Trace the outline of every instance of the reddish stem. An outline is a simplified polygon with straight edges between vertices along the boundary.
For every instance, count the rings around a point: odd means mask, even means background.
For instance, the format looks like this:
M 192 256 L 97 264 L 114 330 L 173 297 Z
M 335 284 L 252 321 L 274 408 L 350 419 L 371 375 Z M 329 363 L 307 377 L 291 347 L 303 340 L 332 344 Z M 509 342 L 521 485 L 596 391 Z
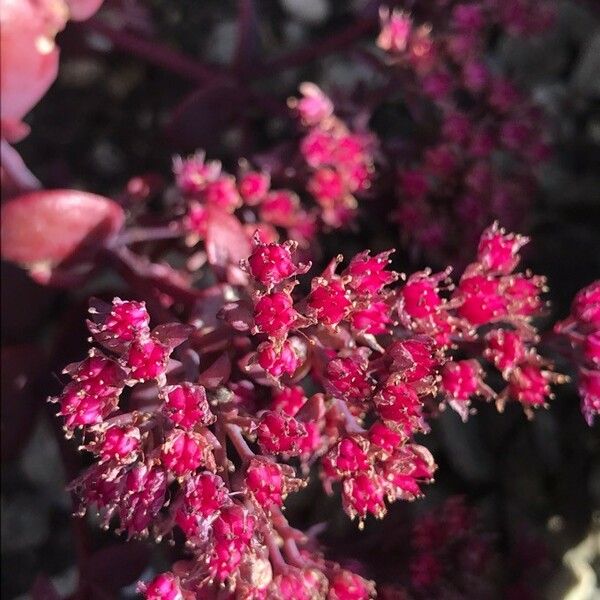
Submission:
M 157 241 L 169 239 L 176 239 L 182 237 L 183 231 L 180 225 L 176 221 L 167 225 L 158 227 L 132 227 L 125 230 L 115 239 L 114 246 L 128 245 L 141 242 Z
M 226 453 L 226 434 L 218 416 L 215 428 L 215 435 L 219 444 L 215 446 L 214 453 L 217 464 L 221 467 L 221 476 L 228 487 L 230 486 L 229 475 L 229 460 Z
M 137 283 L 145 289 L 156 289 L 171 296 L 178 301 L 189 306 L 195 304 L 199 297 L 199 292 L 168 278 L 164 266 L 149 262 L 146 258 L 137 255 L 125 247 L 106 249 L 106 255 L 116 269 L 128 282 Z
M 254 41 L 252 37 L 254 33 L 254 26 L 256 17 L 254 4 L 254 0 L 238 0 L 238 37 L 233 69 L 238 76 L 243 77 L 248 69 L 254 55 L 252 46 Z
M 294 67 L 301 66 L 311 61 L 339 51 L 358 40 L 366 34 L 376 29 L 378 20 L 365 16 L 342 30 L 330 36 L 297 49 L 265 63 L 255 68 L 250 74 L 255 79 L 272 76 L 277 73 Z
M 300 553 L 295 540 L 289 537 L 284 541 L 284 551 L 289 562 L 291 564 L 296 567 L 303 568 L 306 566 L 306 562 Z
M 337 399 L 337 405 L 346 420 L 344 426 L 347 434 L 351 435 L 356 434 L 365 434 L 367 430 L 362 427 L 354 416 L 350 411 L 347 404 L 343 400 Z
M 292 538 L 303 544 L 306 541 L 307 537 L 303 532 L 290 526 L 286 518 L 278 507 L 273 506 L 270 510 L 271 514 L 271 520 L 274 527 L 282 538 Z
M 262 526 L 261 530 L 265 544 L 268 550 L 271 564 L 275 573 L 280 574 L 284 573 L 288 570 L 288 566 L 283 557 L 279 548 L 279 546 L 274 534 L 266 521 Z
M 234 446 L 238 454 L 242 461 L 247 462 L 253 458 L 255 454 L 250 448 L 243 437 L 241 428 L 237 425 L 229 423 L 223 426 L 228 437 Z
M 81 27 L 95 32 L 107 38 L 117 48 L 144 60 L 151 64 L 165 69 L 182 77 L 199 83 L 212 82 L 227 78 L 228 74 L 222 70 L 216 70 L 209 66 L 202 63 L 196 59 L 188 57 L 167 45 L 151 40 L 147 40 L 124 30 L 115 29 L 96 18 L 85 22 Z

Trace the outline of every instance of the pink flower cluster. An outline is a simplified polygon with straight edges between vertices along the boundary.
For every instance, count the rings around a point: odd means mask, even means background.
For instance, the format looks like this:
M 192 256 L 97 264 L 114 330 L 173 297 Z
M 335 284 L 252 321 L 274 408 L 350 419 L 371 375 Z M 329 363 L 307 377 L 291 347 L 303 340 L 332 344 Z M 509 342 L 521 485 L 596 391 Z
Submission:
M 408 582 L 406 587 L 392 586 L 383 586 L 380 596 L 384 600 L 393 600 L 399 598 L 416 598 L 421 599 L 442 597 L 447 594 L 464 597 L 464 590 L 468 589 L 468 596 L 483 597 L 492 597 L 491 574 L 498 557 L 495 555 L 491 536 L 481 531 L 475 511 L 467 506 L 462 497 L 450 497 L 441 507 L 417 517 L 410 536 L 413 552 L 408 565 Z
M 365 112 L 343 122 L 331 99 L 313 83 L 303 83 L 288 104 L 301 130 L 296 156 L 277 161 L 278 148 L 251 164 L 242 159 L 235 175 L 201 153 L 173 161 L 177 193 L 166 193 L 162 218 L 145 213 L 144 201 L 165 191 L 160 175 L 133 178 L 119 202 L 66 189 L 18 196 L 3 208 L 10 243 L 3 245 L 3 257 L 29 268 L 38 282 L 74 288 L 108 265 L 118 271 L 139 300 L 92 301 L 87 324 L 93 345 L 84 359 L 65 368 L 65 387 L 55 398 L 67 438 L 76 437 L 90 465 L 71 485 L 81 515 L 93 508 L 104 525 L 128 536 L 183 541 L 179 561 L 138 588 L 149 600 L 368 600 L 376 596 L 374 583 L 327 558 L 313 529 L 302 533 L 284 515 L 286 499 L 306 486 L 309 475 L 316 472 L 326 493 L 339 495 L 344 512 L 362 528 L 371 518 L 384 518 L 392 502 L 418 500 L 438 469 L 426 443 L 431 421 L 449 406 L 465 421 L 475 410 L 477 399 L 493 402 L 500 411 L 511 401 L 530 417 L 552 397 L 552 385 L 565 381 L 539 353 L 535 319 L 544 313 L 545 278 L 517 270 L 526 238 L 492 225 L 475 238 L 494 218 L 518 223 L 535 189 L 535 167 L 548 156 L 548 139 L 539 110 L 484 57 L 498 27 L 517 35 L 537 33 L 549 23 L 548 3 L 531 0 L 444 1 L 408 13 L 382 9 L 378 47 L 386 53 L 359 52 L 388 79 L 383 89 L 364 89 Z M 58 58 L 54 37 L 70 18 L 83 19 L 99 8 L 102 0 L 3 1 L 15 26 L 1 29 L 10 69 L 2 80 L 2 150 L 28 133 L 22 119 L 55 78 Z M 473 597 L 487 594 L 469 585 L 489 568 L 489 544 L 473 532 L 471 512 L 453 500 L 436 516 L 419 520 L 411 538 L 416 555 L 410 564 L 410 598 L 437 598 L 450 568 L 463 572 Z M 378 212 L 386 218 L 386 185 L 390 185 L 401 233 L 436 260 L 467 264 L 460 276 L 425 269 L 407 276 L 391 269 L 393 251 L 337 256 L 318 274 L 307 275 L 318 254 L 319 232 L 353 226 L 360 215 L 358 200 L 379 194 Z M 600 282 L 595 282 L 577 294 L 569 317 L 554 329 L 570 342 L 577 360 L 582 410 L 589 425 L 600 412 Z M 376 140 L 360 126 L 369 110 L 398 89 L 416 131 L 409 139 Z M 135 40 L 134 32 L 113 30 L 119 40 Z M 66 237 L 63 214 L 76 215 Z M 185 270 L 168 264 L 174 249 Z M 203 251 L 182 248 L 181 236 L 190 247 L 203 240 Z M 124 208 L 136 206 L 126 227 Z M 470 264 L 470 246 L 478 248 Z
M 285 496 L 303 485 L 291 466 L 277 462 L 269 455 L 282 452 L 292 454 L 297 440 L 307 433 L 288 412 L 294 413 L 306 399 L 299 388 L 286 388 L 274 402 L 274 410 L 260 413 L 255 418 L 216 404 L 203 385 L 184 379 L 181 366 L 185 353 L 173 358 L 173 350 L 190 337 L 192 327 L 167 323 L 150 330 L 150 317 L 143 302 L 115 300 L 109 305 L 94 300 L 88 327 L 93 338 L 107 353 L 93 347 L 87 359 L 64 369 L 73 380 L 54 401 L 58 403 L 69 437 L 76 430 L 84 430 L 84 448 L 95 457 L 96 463 L 70 485 L 81 499 L 81 514 L 93 504 L 107 527 L 114 519 L 129 537 L 152 535 L 158 540 L 178 529 L 185 535 L 192 559 L 175 564 L 173 573 L 163 573 L 141 588 L 149 599 L 216 597 L 222 585 L 227 585 L 237 598 L 294 598 L 367 599 L 373 595 L 373 584 L 319 557 L 295 547 L 300 534 L 288 525 L 281 512 Z M 252 451 L 242 436 L 257 437 L 264 456 Z M 294 558 L 286 564 L 277 541 L 279 535 L 287 539 L 284 551 Z M 249 261 L 271 286 L 273 281 L 254 259 Z M 236 448 L 237 457 L 227 458 L 226 439 Z M 318 582 L 323 594 L 315 597 L 311 581 Z
M 580 291 L 575 297 L 572 304 L 570 317 L 555 325 L 555 332 L 567 336 L 575 352 L 575 361 L 578 366 L 578 388 L 581 399 L 582 411 L 588 424 L 592 425 L 595 417 L 600 415 L 600 281 L 596 281 Z
M 377 43 L 387 54 L 398 85 L 407 94 L 407 104 L 416 128 L 423 128 L 423 135 L 417 135 L 407 142 L 411 152 L 404 152 L 397 162 L 397 192 L 400 202 L 397 215 L 404 236 L 416 243 L 427 256 L 445 260 L 449 253 L 464 262 L 476 240 L 470 236 L 495 218 L 511 227 L 520 222 L 536 188 L 536 165 L 549 156 L 549 142 L 541 113 L 510 79 L 494 70 L 485 60 L 486 47 L 492 30 L 500 27 L 512 32 L 537 32 L 542 23 L 547 24 L 548 3 L 523 0 L 511 0 L 506 2 L 476 3 L 452 2 L 450 16 L 438 19 L 433 15 L 434 26 L 416 23 L 412 16 L 404 12 L 381 10 L 382 27 Z M 469 229 L 461 226 L 466 222 L 473 224 Z M 451 245 L 453 239 L 465 242 Z
M 311 242 L 317 230 L 316 215 L 303 209 L 298 194 L 288 189 L 271 189 L 271 179 L 269 173 L 246 168 L 237 178 L 223 171 L 219 161 L 206 161 L 204 153 L 200 152 L 185 159 L 175 158 L 174 165 L 177 186 L 187 203 L 186 215 L 184 223 L 190 245 L 206 237 L 210 219 L 219 219 L 221 213 L 236 213 L 245 225 L 246 233 L 249 238 L 256 230 L 264 241 L 274 241 L 279 239 L 278 229 L 285 230 L 287 239 L 293 240 L 305 246 Z
M 188 234 L 188 244 L 193 245 L 199 240 L 205 240 L 211 220 L 223 219 L 224 212 L 240 219 L 248 238 L 256 232 L 264 242 L 276 242 L 283 230 L 285 239 L 297 242 L 304 250 L 310 245 L 321 227 L 338 228 L 349 225 L 356 215 L 357 201 L 355 195 L 365 191 L 370 185 L 373 172 L 372 142 L 370 137 L 351 132 L 345 124 L 333 114 L 333 104 L 315 84 L 305 83 L 299 87 L 304 97 L 288 101 L 308 132 L 301 141 L 300 152 L 310 172 L 299 174 L 302 181 L 298 192 L 308 192 L 305 203 L 297 193 L 287 188 L 271 188 L 271 174 L 263 170 L 253 170 L 244 162 L 237 177 L 225 172 L 219 161 L 207 161 L 203 151 L 184 159 L 177 156 L 173 166 L 177 186 L 186 203 L 184 227 Z M 316 204 L 308 202 L 309 195 Z
M 99 348 L 92 348 L 87 359 L 64 369 L 72 380 L 57 399 L 69 435 L 83 429 L 84 447 L 96 461 L 72 486 L 81 499 L 81 509 L 94 505 L 107 526 L 113 521 L 130 536 L 172 537 L 175 528 L 184 534 L 189 558 L 176 563 L 171 571 L 142 586 L 148 598 L 214 598 L 225 585 L 236 598 L 321 598 L 342 600 L 369 599 L 375 591 L 371 583 L 327 560 L 315 550 L 316 542 L 292 527 L 281 513 L 286 496 L 303 488 L 304 480 L 293 465 L 299 462 L 303 476 L 317 460 L 326 492 L 340 488 L 344 510 L 362 526 L 368 515 L 383 518 L 389 502 L 419 498 L 422 485 L 432 481 L 436 466 L 430 451 L 413 441 L 415 434 L 429 431 L 428 423 L 447 402 L 466 419 L 472 397 L 495 398 L 500 407 L 510 398 L 521 403 L 527 412 L 546 403 L 552 382 L 560 380 L 536 353 L 532 318 L 541 311 L 542 278 L 514 272 L 525 237 L 506 233 L 494 225 L 483 233 L 476 261 L 467 268 L 455 286 L 449 282 L 449 270 L 437 275 L 425 270 L 406 278 L 388 269 L 391 252 L 357 254 L 341 270 L 342 256 L 337 257 L 299 294 L 300 278 L 311 266 L 298 263 L 296 242 L 265 243 L 256 235 L 250 256 L 239 265 L 249 278 L 250 286 L 229 287 L 228 295 L 238 299 L 215 306 L 211 329 L 167 322 L 152 329 L 145 303 L 115 299 L 110 305 L 94 300 L 88 327 Z M 505 388 L 496 392 L 484 382 L 487 362 L 507 380 Z
M 280 245 L 257 243 L 246 267 L 256 284 L 253 300 L 252 331 L 260 341 L 255 358 L 247 362 L 261 367 L 274 386 L 287 385 L 303 378 L 309 369 L 335 403 L 323 408 L 320 396 L 301 401 L 301 390 L 282 400 L 286 387 L 275 404 L 284 410 L 266 413 L 258 430 L 258 441 L 267 452 L 302 456 L 307 449 L 303 440 L 317 440 L 311 451 L 323 454 L 323 481 L 330 492 L 334 482 L 341 482 L 344 506 L 350 517 L 385 514 L 385 499 L 414 498 L 420 494 L 420 483 L 431 480 L 435 466 L 427 450 L 410 442 L 416 432 L 427 431 L 426 416 L 434 413 L 436 405 L 447 402 L 466 420 L 474 396 L 495 399 L 499 409 L 510 399 L 520 402 L 528 415 L 550 397 L 550 384 L 563 381 L 535 351 L 536 332 L 531 320 L 542 311 L 543 277 L 514 272 L 525 237 L 506 233 L 493 224 L 481 237 L 476 263 L 470 264 L 455 287 L 448 279 L 449 270 L 435 275 L 428 271 L 413 274 L 398 290 L 388 287 L 398 279 L 398 274 L 387 270 L 390 252 L 372 256 L 367 252 L 355 256 L 339 275 L 336 271 L 342 257 L 333 260 L 321 275 L 312 279 L 308 296 L 294 300 L 295 277 L 307 267 L 296 267 L 288 247 L 274 277 L 264 258 L 284 252 Z M 507 385 L 497 392 L 484 382 L 486 366 L 497 369 Z M 465 355 L 471 347 L 471 358 L 454 359 L 455 353 Z M 362 426 L 367 416 L 372 424 L 367 430 Z M 315 426 L 321 438 L 313 436 Z
M 441 299 L 435 291 L 437 283 L 443 275 L 419 274 L 408 279 L 406 288 L 417 286 L 406 298 L 404 306 L 411 317 L 413 329 L 434 336 L 439 343 L 450 344 L 458 337 L 459 343 L 477 342 L 482 348 L 481 357 L 497 370 L 507 384 L 501 391 L 494 391 L 482 381 L 485 373 L 480 362 L 472 359 L 450 360 L 445 363 L 441 372 L 440 389 L 451 405 L 463 418 L 467 418 L 471 398 L 476 395 L 489 399 L 494 398 L 499 409 L 510 399 L 520 402 L 529 417 L 534 408 L 546 405 L 547 398 L 551 397 L 551 383 L 563 383 L 566 378 L 551 371 L 548 364 L 534 349 L 538 334 L 531 320 L 543 311 L 543 303 L 539 295 L 544 291 L 545 281 L 541 276 L 513 272 L 519 260 L 518 250 L 528 241 L 524 237 L 506 233 L 495 224 L 483 232 L 479 243 L 477 261 L 468 266 L 447 299 Z M 414 305 L 420 291 L 422 295 L 418 306 Z
M 350 224 L 356 215 L 357 203 L 356 197 L 369 188 L 373 175 L 373 141 L 370 136 L 351 132 L 343 121 L 334 115 L 332 101 L 313 83 L 306 82 L 300 85 L 301 99 L 293 98 L 289 100 L 290 106 L 296 110 L 303 124 L 308 130 L 300 143 L 300 152 L 310 171 L 307 188 L 322 210 L 321 217 L 326 224 L 335 228 Z
M 457 569 L 461 571 L 460 576 L 466 580 L 472 579 L 481 583 L 485 581 L 484 573 L 490 569 L 493 556 L 491 539 L 486 539 L 477 529 L 474 511 L 468 508 L 459 496 L 447 500 L 439 512 L 427 514 L 418 519 L 413 528 L 413 534 L 411 538 L 415 553 L 410 562 L 411 587 L 420 592 L 435 596 L 435 590 L 443 586 L 448 570 Z

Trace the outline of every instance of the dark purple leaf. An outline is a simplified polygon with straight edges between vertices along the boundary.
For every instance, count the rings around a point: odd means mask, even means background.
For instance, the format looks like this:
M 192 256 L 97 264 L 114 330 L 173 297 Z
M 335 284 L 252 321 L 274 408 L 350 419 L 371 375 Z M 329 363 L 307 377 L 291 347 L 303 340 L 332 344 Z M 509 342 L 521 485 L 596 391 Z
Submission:
M 197 300 L 194 305 L 190 319 L 196 326 L 201 334 L 213 330 L 221 325 L 217 316 L 220 309 L 227 301 L 227 297 L 231 298 L 233 293 L 231 286 L 224 284 L 217 284 L 201 291 Z
M 255 64 L 258 57 L 259 43 L 259 22 L 257 16 L 257 12 L 254 0 L 238 0 L 238 16 L 237 23 L 238 29 L 237 34 L 238 38 L 235 59 L 235 68 L 239 73 L 243 73 L 247 71 Z
M 230 326 L 239 331 L 249 331 L 254 324 L 253 314 L 249 306 L 247 306 L 239 302 L 234 303 L 229 303 L 224 306 L 219 313 L 219 317 L 229 324 Z
M 198 383 L 210 389 L 214 389 L 220 385 L 224 381 L 228 378 L 231 372 L 231 365 L 229 357 L 227 353 L 223 353 L 203 372 L 199 375 Z
M 152 332 L 152 337 L 168 347 L 173 348 L 187 340 L 194 331 L 194 327 L 189 325 L 174 322 L 158 325 Z
M 33 600 L 61 600 L 61 597 L 55 588 L 51 580 L 45 574 L 39 574 L 36 578 L 32 587 L 31 586 L 30 595 Z
M 0 281 L 11 284 L 0 286 L 2 313 L 1 329 L 3 343 L 20 343 L 31 340 L 39 335 L 47 321 L 51 316 L 52 308 L 59 292 L 38 285 L 21 269 L 15 265 L 2 261 L 0 268 Z M 26 298 L 26 303 L 22 300 Z

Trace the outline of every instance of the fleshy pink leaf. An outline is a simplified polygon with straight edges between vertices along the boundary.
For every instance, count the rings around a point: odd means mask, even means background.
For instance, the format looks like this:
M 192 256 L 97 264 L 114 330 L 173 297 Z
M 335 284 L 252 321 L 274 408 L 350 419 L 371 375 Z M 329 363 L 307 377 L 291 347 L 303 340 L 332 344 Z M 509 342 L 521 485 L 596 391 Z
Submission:
M 20 121 L 44 95 L 58 75 L 59 51 L 55 43 L 55 35 L 65 27 L 68 19 L 83 20 L 88 18 L 98 10 L 104 0 L 67 0 L 67 2 L 52 0 L 1 0 L 2 26 L 0 30 L 0 44 L 2 48 L 0 55 L 0 108 L 0 120 L 2 127 L 2 136 L 11 142 L 21 140 L 28 132 L 28 127 Z
M 24 135 L 10 135 L 18 130 L 14 127 L 44 95 L 56 77 L 58 68 L 59 52 L 54 43 L 55 34 L 64 28 L 68 17 L 68 12 L 62 2 L 23 0 L 1 0 L 2 26 L 0 30 L 0 44 L 2 48 L 0 55 L 0 95 L 1 99 L 0 118 L 3 124 L 3 137 L 8 136 L 9 141 L 16 141 Z
M 1 206 L 1 250 L 2 258 L 36 270 L 49 269 L 67 262 L 73 263 L 88 259 L 112 236 L 122 227 L 124 220 L 124 213 L 121 207 L 112 200 L 89 193 L 73 190 L 53 190 L 34 192 L 16 197 Z
M 224 381 L 228 378 L 231 372 L 231 363 L 227 354 L 223 353 L 204 371 L 200 375 L 198 379 L 199 383 L 210 389 L 214 389 L 220 385 Z
M 247 279 L 239 267 L 240 261 L 248 257 L 251 251 L 250 238 L 240 222 L 236 217 L 222 210 L 210 207 L 208 215 L 207 230 L 205 241 L 207 255 L 209 263 L 214 267 L 224 270 L 230 270 L 230 283 L 241 283 Z M 235 281 L 231 281 L 231 275 L 234 276 Z

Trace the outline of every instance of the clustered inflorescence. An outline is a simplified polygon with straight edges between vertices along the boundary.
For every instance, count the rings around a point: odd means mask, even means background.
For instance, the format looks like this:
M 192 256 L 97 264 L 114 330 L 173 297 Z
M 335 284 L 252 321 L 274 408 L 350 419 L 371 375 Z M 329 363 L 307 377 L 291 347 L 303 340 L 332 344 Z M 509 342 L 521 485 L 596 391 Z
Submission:
M 549 128 L 545 125 L 542 111 L 504 74 L 485 56 L 495 31 L 504 30 L 510 35 L 524 36 L 539 33 L 552 21 L 552 8 L 549 3 L 523 0 L 445 4 L 439 14 L 411 14 L 396 10 L 381 9 L 382 28 L 377 43 L 388 58 L 387 74 L 404 92 L 406 105 L 414 129 L 397 160 L 397 191 L 399 202 L 397 217 L 403 235 L 430 257 L 457 255 L 461 262 L 469 259 L 464 250 L 464 245 L 470 248 L 479 232 L 495 217 L 510 228 L 521 223 L 537 187 L 535 167 L 549 157 Z M 461 227 L 465 221 L 475 224 L 473 229 Z
M 263 242 L 272 242 L 279 239 L 278 229 L 285 231 L 286 239 L 295 241 L 303 248 L 309 247 L 320 227 L 338 228 L 350 225 L 357 215 L 357 196 L 369 189 L 373 172 L 373 140 L 365 134 L 352 132 L 343 121 L 334 115 L 332 101 L 313 83 L 305 83 L 300 86 L 301 98 L 292 98 L 289 102 L 305 132 L 299 146 L 298 169 L 305 201 L 294 191 L 285 187 L 272 189 L 271 174 L 266 170 L 252 170 L 247 162 L 242 162 L 237 177 L 223 171 L 220 161 L 207 161 L 202 151 L 187 158 L 178 158 L 173 162 L 177 185 L 187 202 L 187 212 L 184 222 L 190 244 L 206 238 L 208 221 L 215 212 L 236 213 L 250 234 L 257 232 Z
M 415 14 L 382 8 L 378 47 L 385 52 L 385 59 L 369 53 L 369 60 L 387 81 L 382 93 L 389 88 L 401 89 L 413 131 L 409 137 L 378 138 L 367 131 L 354 131 L 334 113 L 334 103 L 315 83 L 300 84 L 300 97 L 287 101 L 303 130 L 297 151 L 275 175 L 286 185 L 271 189 L 271 169 L 253 170 L 243 161 L 237 178 L 222 171 L 219 161 L 206 161 L 203 153 L 174 161 L 178 185 L 188 202 L 185 224 L 192 241 L 205 238 L 207 222 L 216 207 L 236 214 L 251 232 L 258 230 L 264 243 L 278 240 L 277 228 L 306 250 L 320 230 L 353 226 L 359 213 L 357 200 L 373 190 L 398 197 L 392 219 L 400 225 L 400 239 L 415 251 L 443 264 L 448 260 L 465 265 L 479 232 L 495 218 L 512 227 L 522 222 L 537 188 L 537 167 L 550 157 L 550 132 L 540 108 L 506 75 L 485 59 L 494 31 L 502 29 L 514 36 L 534 35 L 546 29 L 554 17 L 549 3 L 526 0 L 511 0 L 506 2 L 452 3 L 450 12 Z M 459 226 L 465 220 L 473 224 L 472 229 Z
M 567 336 L 575 352 L 575 357 L 578 368 L 578 388 L 581 399 L 581 408 L 587 422 L 591 427 L 596 416 L 600 414 L 600 281 L 596 281 L 580 291 L 575 297 L 572 303 L 571 314 L 567 319 L 555 325 L 555 332 Z
M 366 599 L 374 595 L 374 584 L 322 557 L 311 539 L 287 523 L 282 511 L 286 495 L 302 488 L 311 466 L 318 468 L 326 492 L 340 489 L 344 510 L 362 525 L 367 516 L 383 517 L 388 503 L 420 497 L 422 485 L 432 481 L 436 466 L 429 450 L 413 441 L 416 434 L 428 432 L 428 421 L 448 405 L 467 420 L 474 397 L 495 401 L 500 409 L 509 401 L 519 402 L 529 415 L 551 397 L 551 383 L 563 381 L 536 352 L 537 333 L 531 320 L 543 310 L 544 278 L 516 271 L 525 237 L 506 233 L 494 224 L 481 237 L 476 259 L 453 284 L 450 269 L 437 274 L 426 270 L 406 277 L 388 269 L 391 253 L 360 253 L 344 264 L 339 255 L 305 287 L 300 281 L 311 267 L 296 260 L 297 243 L 265 243 L 256 235 L 251 253 L 240 265 L 250 284 L 232 287 L 229 301 L 215 308 L 219 324 L 208 334 L 187 323 L 164 323 L 152 329 L 145 303 L 115 298 L 111 304 L 93 301 L 88 327 L 96 345 L 85 360 L 64 369 L 72 379 L 57 400 L 68 433 L 81 435 L 83 448 L 95 457 L 95 463 L 71 485 L 81 499 L 82 512 L 93 504 L 107 527 L 112 520 L 129 536 L 172 537 L 175 528 L 185 536 L 189 557 L 142 587 L 148 598 L 209 598 L 225 587 L 237 598 L 293 598 Z M 595 323 L 595 287 L 577 296 L 575 312 L 581 323 Z M 200 368 L 205 354 L 214 357 L 209 368 Z M 504 385 L 486 381 L 491 370 Z
M 334 101 L 314 83 L 301 83 L 298 97 L 287 100 L 298 132 L 296 141 L 239 163 L 235 176 L 201 152 L 173 161 L 176 189 L 166 190 L 157 173 L 131 179 L 120 203 L 90 194 L 73 190 L 44 190 L 16 196 L 2 206 L 10 238 L 1 255 L 26 267 L 38 282 L 73 288 L 109 265 L 131 286 L 135 299 L 91 300 L 87 325 L 93 345 L 84 359 L 63 369 L 69 380 L 55 399 L 67 436 L 76 438 L 90 465 L 72 484 L 81 517 L 93 507 L 104 525 L 128 536 L 185 542 L 181 561 L 138 587 L 148 600 L 368 600 L 376 595 L 375 583 L 326 557 L 312 529 L 304 534 L 283 515 L 287 495 L 300 492 L 312 475 L 329 495 L 338 494 L 344 511 L 362 529 L 369 518 L 383 518 L 393 502 L 420 498 L 438 468 L 426 444 L 431 421 L 450 408 L 465 422 L 481 402 L 520 405 L 529 419 L 552 398 L 552 385 L 566 381 L 539 352 L 535 319 L 545 313 L 545 278 L 518 269 L 521 249 L 529 240 L 500 228 L 522 223 L 536 188 L 536 167 L 549 156 L 548 131 L 541 112 L 487 56 L 500 30 L 514 36 L 540 33 L 553 18 L 545 0 L 448 1 L 413 4 L 413 13 L 381 8 L 378 50 L 355 48 L 357 57 L 373 67 L 374 82 Z M 490 540 L 478 532 L 471 511 L 452 498 L 437 514 L 418 518 L 407 546 L 413 546 L 405 585 L 380 588 L 382 598 L 452 597 L 452 578 L 473 597 L 488 597 L 484 576 L 493 565 Z M 55 77 L 59 53 L 52 40 L 68 19 L 90 17 L 102 0 L 34 3 L 11 3 L 15 21 L 33 23 L 24 37 L 13 27 L 14 39 L 37 47 L 21 76 L 14 76 L 3 131 L 11 144 L 27 134 L 21 119 Z M 467 266 L 454 278 L 453 268 L 402 274 L 392 270 L 392 251 L 334 257 L 321 273 L 309 275 L 311 261 L 323 257 L 319 234 L 360 224 L 360 201 L 371 197 L 370 209 L 397 226 L 409 260 Z M 569 315 L 553 331 L 573 351 L 584 417 L 590 426 L 600 411 L 600 281 L 578 292 Z M 39 184 L 3 139 L 11 165 L 2 181 L 29 190 Z M 337 50 L 371 27 L 368 4 L 361 20 L 322 47 Z M 388 132 L 376 124 L 389 103 L 405 117 Z M 65 209 L 76 214 L 67 239 L 56 241 Z M 236 68 L 234 80 L 246 88 L 253 79 Z M 165 191 L 155 215 L 146 200 Z M 241 6 L 242 38 L 252 12 Z M 142 48 L 129 31 L 112 32 Z M 36 85 L 18 85 L 37 71 Z M 49 232 L 39 232 L 39 222 L 51 224 Z
M 490 30 L 498 24 L 518 34 L 537 28 L 544 10 L 528 0 L 452 4 L 450 25 L 442 27 L 403 12 L 382 10 L 378 46 L 386 52 L 384 70 L 406 93 L 406 103 L 416 123 L 434 123 L 433 135 L 415 136 L 414 147 L 397 162 L 392 154 L 375 166 L 379 141 L 336 116 L 333 101 L 312 82 L 300 85 L 300 97 L 288 101 L 302 130 L 297 153 L 282 173 L 241 162 L 236 177 L 201 153 L 173 162 L 177 185 L 170 237 L 184 236 L 189 247 L 201 241 L 216 281 L 196 290 L 182 272 L 148 261 L 112 241 L 106 250 L 145 300 L 92 301 L 87 325 L 94 345 L 84 360 L 63 370 L 71 378 L 56 401 L 68 436 L 76 436 L 93 462 L 70 486 L 80 500 L 80 514 L 94 506 L 106 528 L 113 524 L 128 536 L 185 541 L 185 558 L 140 587 L 148 599 L 367 600 L 376 594 L 374 583 L 326 558 L 314 536 L 294 528 L 283 515 L 286 497 L 301 490 L 314 473 L 328 494 L 339 493 L 344 511 L 362 527 L 369 517 L 383 518 L 392 502 L 418 499 L 438 468 L 431 453 L 421 442 L 436 415 L 450 407 L 465 422 L 482 399 L 502 410 L 509 402 L 519 404 L 529 418 L 552 397 L 552 385 L 566 381 L 539 352 L 535 318 L 544 313 L 545 278 L 517 270 L 526 238 L 491 224 L 480 236 L 475 259 L 455 278 L 451 267 L 439 272 L 426 269 L 407 276 L 391 270 L 391 251 L 335 257 L 321 273 L 309 275 L 319 231 L 352 226 L 359 216 L 358 201 L 390 174 L 401 203 L 396 214 L 404 232 L 434 256 L 460 258 L 446 245 L 465 246 L 457 229 L 466 221 L 478 232 L 497 215 L 507 221 L 533 188 L 532 164 L 546 157 L 546 140 L 536 134 L 537 112 L 505 77 L 495 74 L 481 59 Z M 460 502 L 449 502 L 439 517 L 416 523 L 409 580 L 415 597 L 429 597 L 445 580 L 444 567 L 458 561 L 468 577 L 488 567 L 489 545 L 469 525 L 470 515 Z M 577 360 L 583 412 L 589 424 L 600 411 L 600 288 L 597 281 L 576 295 L 570 316 L 554 329 L 570 342 Z M 146 294 L 145 279 L 155 282 L 160 293 Z M 194 270 L 200 251 L 187 261 L 188 272 Z
M 447 499 L 439 509 L 417 517 L 411 531 L 410 544 L 413 551 L 405 578 L 405 586 L 395 585 L 382 586 L 378 597 L 384 600 L 395 600 L 413 598 L 421 600 L 443 596 L 447 594 L 463 595 L 461 590 L 468 589 L 471 596 L 485 598 L 492 596 L 490 575 L 498 558 L 495 554 L 492 536 L 481 530 L 476 511 L 466 505 L 463 498 L 455 496 Z

